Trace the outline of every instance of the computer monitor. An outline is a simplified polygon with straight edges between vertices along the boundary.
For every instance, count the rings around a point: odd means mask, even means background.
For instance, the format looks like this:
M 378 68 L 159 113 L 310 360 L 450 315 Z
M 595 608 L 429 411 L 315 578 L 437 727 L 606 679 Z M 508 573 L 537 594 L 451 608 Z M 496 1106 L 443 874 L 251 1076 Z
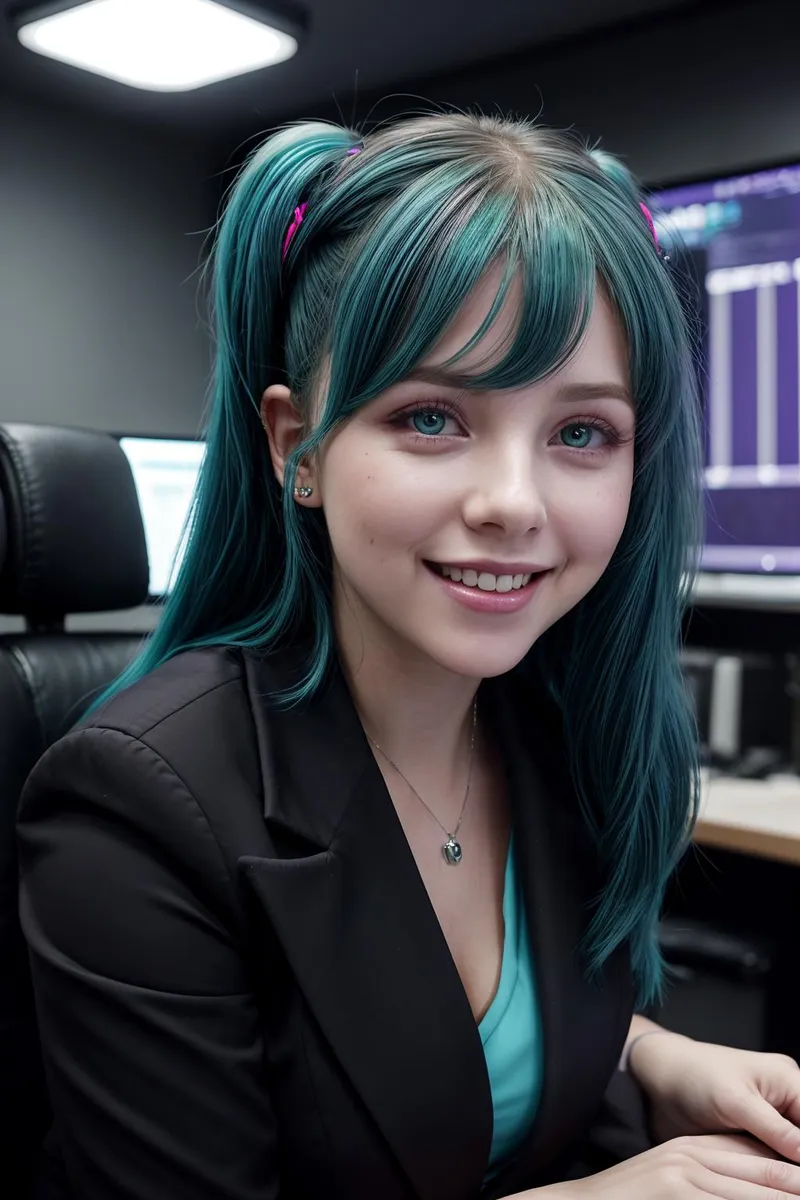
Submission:
M 652 193 L 658 238 L 668 249 L 678 236 L 685 249 L 668 269 L 687 270 L 699 285 L 704 338 L 703 389 L 705 393 L 707 534 L 701 562 L 705 572 L 743 572 L 763 575 L 800 575 L 800 169 L 800 165 L 684 185 Z
M 202 441 L 135 437 L 120 437 L 120 444 L 129 459 L 140 502 L 150 565 L 150 594 L 154 597 L 162 597 L 168 594 L 185 547 L 182 538 L 205 448 Z

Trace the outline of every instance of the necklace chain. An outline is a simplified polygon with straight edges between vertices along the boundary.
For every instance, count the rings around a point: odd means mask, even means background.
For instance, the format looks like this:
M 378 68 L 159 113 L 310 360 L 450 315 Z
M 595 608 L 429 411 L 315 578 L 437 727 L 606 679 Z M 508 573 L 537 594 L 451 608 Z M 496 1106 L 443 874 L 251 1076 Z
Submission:
M 461 851 L 455 840 L 463 819 L 470 790 L 473 766 L 477 711 L 477 695 L 473 702 L 472 725 L 470 744 L 469 764 L 467 782 L 460 815 L 456 826 L 452 833 L 445 827 L 397 765 L 374 739 L 367 732 L 366 737 L 372 745 L 384 758 L 402 779 L 447 836 L 449 842 L 443 849 L 448 862 L 460 862 Z M 457 857 L 447 853 L 447 846 L 455 847 L 457 851 Z

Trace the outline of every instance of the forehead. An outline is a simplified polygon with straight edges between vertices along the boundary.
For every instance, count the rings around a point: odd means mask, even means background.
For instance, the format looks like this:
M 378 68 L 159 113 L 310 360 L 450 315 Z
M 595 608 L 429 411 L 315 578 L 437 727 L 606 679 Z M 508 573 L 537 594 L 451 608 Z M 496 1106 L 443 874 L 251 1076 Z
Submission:
M 593 298 L 591 315 L 582 339 L 573 355 L 555 374 L 559 376 L 590 373 L 623 383 L 628 381 L 628 351 L 621 321 L 602 287 L 597 287 Z M 430 353 L 411 375 L 424 378 L 427 372 L 435 380 L 437 369 L 463 350 L 478 333 L 491 312 L 502 278 L 502 266 L 494 266 L 471 292 L 451 324 Z M 501 362 L 508 351 L 516 334 L 522 297 L 522 282 L 518 276 L 512 282 L 503 304 L 484 336 L 452 365 L 453 375 L 467 376 L 484 372 Z

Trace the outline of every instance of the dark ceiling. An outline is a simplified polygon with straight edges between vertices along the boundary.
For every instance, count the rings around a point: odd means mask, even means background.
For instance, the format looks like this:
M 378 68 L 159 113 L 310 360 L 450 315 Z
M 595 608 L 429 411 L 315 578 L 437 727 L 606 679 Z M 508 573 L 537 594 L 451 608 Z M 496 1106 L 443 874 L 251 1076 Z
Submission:
M 337 99 L 348 113 L 356 83 L 360 95 L 413 90 L 415 82 L 566 38 L 611 25 L 650 18 L 671 9 L 697 7 L 697 0 L 492 0 L 489 4 L 466 0 L 305 0 L 310 25 L 297 56 L 286 63 L 189 93 L 160 95 L 126 87 L 38 56 L 20 47 L 5 20 L 0 21 L 0 86 L 7 94 L 21 94 L 57 104 L 165 128 L 209 144 L 291 117 L 304 115 Z M 19 0 L 0 0 L 0 14 L 4 15 Z M 269 0 L 248 0 L 267 9 Z

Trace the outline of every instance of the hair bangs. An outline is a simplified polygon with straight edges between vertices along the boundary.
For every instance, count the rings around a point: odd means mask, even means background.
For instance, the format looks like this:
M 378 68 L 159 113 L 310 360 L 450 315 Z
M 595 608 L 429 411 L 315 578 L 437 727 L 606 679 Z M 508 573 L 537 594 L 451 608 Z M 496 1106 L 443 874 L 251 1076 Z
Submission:
M 378 216 L 362 236 L 337 299 L 333 316 L 327 403 L 320 433 L 323 438 L 334 424 L 410 374 L 434 350 L 474 290 L 495 265 L 502 269 L 491 307 L 473 336 L 447 361 L 437 364 L 457 385 L 478 390 L 522 387 L 536 382 L 558 370 L 576 349 L 589 317 L 597 270 L 589 240 L 565 212 L 544 204 L 531 191 L 525 198 L 497 193 L 487 172 L 458 173 L 450 166 L 428 173 Z M 501 339 L 491 338 L 515 289 L 515 319 Z M 469 371 L 459 372 L 459 362 L 484 342 L 488 351 Z

